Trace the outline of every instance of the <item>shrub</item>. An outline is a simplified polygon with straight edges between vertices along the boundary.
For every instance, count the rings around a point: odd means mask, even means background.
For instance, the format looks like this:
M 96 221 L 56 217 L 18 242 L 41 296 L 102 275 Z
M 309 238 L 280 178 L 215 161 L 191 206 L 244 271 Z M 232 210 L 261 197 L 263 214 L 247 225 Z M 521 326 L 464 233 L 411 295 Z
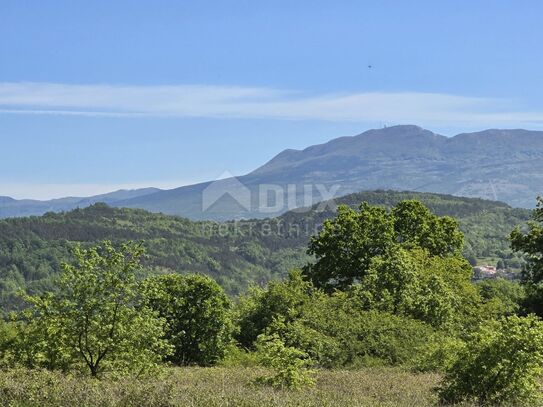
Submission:
M 487 303 L 494 302 L 494 305 L 496 312 L 502 315 L 511 315 L 519 313 L 524 302 L 526 293 L 524 287 L 517 282 L 511 281 L 501 278 L 495 279 L 486 279 L 479 282 L 476 285 L 480 292 L 482 297 Z
M 248 351 L 240 348 L 233 343 L 232 343 L 227 346 L 224 358 L 218 363 L 219 366 L 224 367 L 255 367 L 259 365 L 258 354 L 254 351 Z
M 539 380 L 543 371 L 543 323 L 534 316 L 523 318 L 514 316 L 502 318 L 498 321 L 489 321 L 482 325 L 478 332 L 472 335 L 468 341 L 466 347 L 459 355 L 458 359 L 447 372 L 441 385 L 437 390 L 441 401 L 445 403 L 457 403 L 467 401 L 473 401 L 483 405 L 502 405 L 506 404 L 521 405 L 533 405 L 540 396 L 539 391 Z
M 351 298 L 348 294 L 339 292 L 331 296 L 325 295 L 315 296 L 312 303 L 303 309 L 294 321 L 285 321 L 277 318 L 269 328 L 267 333 L 278 333 L 287 345 L 304 351 L 322 367 L 342 367 L 372 364 L 395 366 L 409 363 L 417 354 L 418 350 L 422 348 L 434 331 L 430 326 L 422 322 L 384 312 L 364 311 L 361 307 L 357 298 Z
M 454 328 L 458 325 L 467 325 L 480 318 L 479 312 L 482 300 L 477 290 L 471 282 L 472 269 L 466 260 L 458 256 L 439 257 L 429 255 L 428 251 L 420 249 L 407 250 L 400 248 L 396 248 L 372 259 L 365 276 L 358 284 L 351 286 L 351 292 L 360 298 L 363 309 L 386 312 L 419 320 L 428 324 L 437 329 Z
M 253 349 L 258 336 L 265 332 L 275 319 L 280 318 L 290 321 L 296 318 L 306 305 L 312 301 L 312 295 L 313 289 L 312 284 L 302 279 L 301 272 L 297 270 L 292 270 L 285 281 L 279 282 L 271 282 L 266 289 L 252 288 L 251 292 L 246 296 L 241 298 L 236 311 L 236 322 L 239 330 L 234 337 L 240 345 L 247 349 Z
M 414 359 L 412 367 L 414 371 L 423 372 L 444 372 L 451 368 L 453 364 L 457 361 L 459 353 L 465 348 L 465 342 L 458 338 L 452 337 L 443 332 L 437 332 L 428 339 L 427 343 L 419 349 L 418 353 Z
M 314 371 L 307 369 L 311 365 L 311 361 L 306 353 L 293 347 L 286 346 L 278 335 L 260 335 L 257 341 L 257 350 L 259 354 L 262 365 L 275 371 L 273 376 L 262 376 L 256 379 L 258 383 L 270 385 L 276 387 L 292 389 L 299 389 L 305 386 L 311 386 L 316 383 L 313 377 Z

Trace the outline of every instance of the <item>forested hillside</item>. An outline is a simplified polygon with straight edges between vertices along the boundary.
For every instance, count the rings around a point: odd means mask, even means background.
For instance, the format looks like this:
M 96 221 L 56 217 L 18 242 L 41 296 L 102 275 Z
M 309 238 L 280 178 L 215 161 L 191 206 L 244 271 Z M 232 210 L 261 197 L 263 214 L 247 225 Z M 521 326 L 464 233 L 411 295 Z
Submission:
M 59 214 L 48 213 L 44 216 L 1 220 L 0 225 L 0 301 L 4 310 L 17 308 L 20 303 L 17 293 L 22 288 L 34 293 L 53 288 L 62 262 L 71 260 L 71 249 L 77 242 L 88 245 L 107 239 L 114 241 L 144 240 L 148 255 L 145 264 L 149 273 L 178 272 L 199 272 L 212 276 L 231 294 L 243 292 L 249 283 L 263 284 L 272 279 L 285 276 L 289 269 L 302 266 L 309 260 L 306 249 L 309 238 L 327 218 L 334 216 L 332 205 L 316 206 L 309 211 L 289 212 L 278 218 L 263 220 L 251 220 L 222 223 L 210 222 L 193 222 L 183 218 L 151 213 L 142 210 L 111 208 L 104 204 L 96 204 L 90 207 Z M 530 211 L 512 208 L 504 203 L 425 193 L 375 191 L 349 195 L 336 200 L 336 204 L 345 204 L 355 207 L 364 201 L 389 207 L 404 199 L 419 199 L 438 215 L 450 215 L 458 218 L 467 240 L 464 253 L 470 261 L 494 262 L 502 258 L 506 266 L 514 268 L 519 267 L 519 259 L 514 256 L 509 248 L 508 235 L 515 226 L 529 219 Z

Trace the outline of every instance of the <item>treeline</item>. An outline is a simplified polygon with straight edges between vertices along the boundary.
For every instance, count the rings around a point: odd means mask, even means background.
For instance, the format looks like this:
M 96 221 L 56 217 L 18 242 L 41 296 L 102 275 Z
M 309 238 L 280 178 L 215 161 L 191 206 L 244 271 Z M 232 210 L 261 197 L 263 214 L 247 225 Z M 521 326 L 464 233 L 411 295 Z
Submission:
M 40 217 L 6 219 L 0 221 L 0 305 L 3 310 L 16 310 L 23 306 L 17 293 L 21 290 L 35 294 L 55 289 L 62 261 L 73 259 L 72 252 L 74 246 L 79 243 L 86 248 L 105 240 L 117 243 L 129 240 L 136 241 L 145 240 L 148 256 L 143 263 L 149 274 L 169 272 L 206 274 L 214 279 L 231 295 L 243 293 L 251 283 L 262 286 L 271 280 L 285 277 L 287 270 L 301 267 L 312 258 L 305 252 L 310 236 L 317 232 L 324 221 L 336 215 L 329 205 L 316 205 L 311 211 L 291 212 L 274 219 L 220 223 L 212 222 L 192 222 L 186 219 L 150 213 L 142 210 L 110 208 L 102 203 L 90 207 L 59 214 L 50 213 Z M 464 255 L 473 265 L 478 261 L 494 264 L 499 262 L 502 268 L 520 269 L 522 261 L 509 247 L 508 234 L 515 226 L 529 219 L 529 210 L 513 209 L 502 203 L 483 200 L 422 193 L 378 191 L 354 194 L 338 199 L 337 203 L 354 207 L 364 201 L 389 208 L 406 199 L 418 199 L 440 216 L 447 215 L 457 218 L 465 235 Z
M 417 371 L 443 372 L 443 381 L 437 392 L 443 404 L 470 401 L 490 405 L 532 405 L 540 396 L 538 382 L 543 372 L 543 323 L 540 319 L 543 277 L 543 200 L 526 230 L 516 229 L 511 233 L 512 249 L 523 252 L 527 260 L 520 284 L 500 279 L 473 284 L 471 266 L 463 256 L 464 237 L 455 218 L 436 215 L 418 200 L 404 200 L 389 209 L 364 203 L 357 209 L 340 205 L 335 217 L 325 221 L 321 230 L 309 240 L 308 251 L 312 258 L 302 269 L 292 270 L 284 280 L 272 282 L 265 289 L 256 286 L 233 302 L 213 279 L 202 275 L 159 274 L 150 277 L 144 270 L 145 251 L 142 243 L 111 244 L 108 240 L 95 247 L 74 247 L 71 261 L 63 264 L 56 290 L 38 295 L 23 295 L 28 307 L 3 321 L 0 331 L 1 362 L 5 368 L 20 366 L 89 374 L 95 377 L 148 374 L 169 364 L 210 366 L 220 363 L 228 365 L 261 364 L 269 369 L 256 383 L 289 388 L 314 385 L 313 369 L 371 366 L 395 366 Z

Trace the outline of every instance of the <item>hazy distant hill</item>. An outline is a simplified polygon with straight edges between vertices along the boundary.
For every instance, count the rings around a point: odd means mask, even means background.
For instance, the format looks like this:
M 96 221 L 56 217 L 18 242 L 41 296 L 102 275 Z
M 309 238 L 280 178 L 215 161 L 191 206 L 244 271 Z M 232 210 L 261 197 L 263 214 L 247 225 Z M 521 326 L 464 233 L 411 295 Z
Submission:
M 34 200 L 16 200 L 9 197 L 0 196 L 0 218 L 28 216 L 38 216 L 48 212 L 57 212 L 71 210 L 77 208 L 83 208 L 98 202 L 106 203 L 111 205 L 117 201 L 139 197 L 160 191 L 160 189 L 154 188 L 145 188 L 133 190 L 119 190 L 114 192 L 88 197 L 68 197 L 46 201 Z
M 138 208 L 196 219 L 210 219 L 223 220 L 239 218 L 260 218 L 278 215 L 294 207 L 306 206 L 327 198 L 317 187 L 329 191 L 336 185 L 335 195 L 340 196 L 365 190 L 386 189 L 431 192 L 504 201 L 512 206 L 530 208 L 534 206 L 536 196 L 543 193 L 543 132 L 522 130 L 488 130 L 476 133 L 462 134 L 449 138 L 412 125 L 404 125 L 368 131 L 356 136 L 338 138 L 324 144 L 312 146 L 302 150 L 286 150 L 255 171 L 239 178 L 203 183 L 170 190 L 147 190 L 143 193 L 106 202 L 113 206 Z M 0 217 L 43 213 L 48 210 L 62 210 L 85 205 L 83 201 L 76 202 L 68 201 L 33 204 L 29 208 L 26 202 L 0 203 Z M 274 207 L 277 196 L 273 188 L 289 191 L 292 205 L 286 207 L 287 197 L 280 197 L 286 205 Z M 306 190 L 312 193 L 311 199 L 307 200 Z M 96 196 L 86 203 L 98 202 Z M 265 193 L 261 195 L 263 184 Z

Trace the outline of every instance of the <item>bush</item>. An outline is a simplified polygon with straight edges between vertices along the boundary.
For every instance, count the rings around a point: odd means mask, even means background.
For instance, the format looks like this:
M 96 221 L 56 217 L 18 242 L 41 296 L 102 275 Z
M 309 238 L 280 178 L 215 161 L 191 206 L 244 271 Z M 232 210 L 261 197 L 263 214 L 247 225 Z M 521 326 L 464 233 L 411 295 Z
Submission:
M 434 331 L 430 326 L 419 321 L 382 312 L 372 311 L 363 311 L 357 298 L 351 298 L 348 294 L 339 292 L 331 296 L 325 295 L 314 296 L 312 303 L 303 309 L 295 320 L 289 321 L 278 319 L 268 328 L 268 333 L 278 333 L 288 346 L 292 346 L 305 352 L 322 367 L 347 367 L 365 365 L 397 366 L 410 363 L 427 341 Z
M 449 370 L 457 360 L 459 353 L 465 348 L 465 342 L 458 338 L 452 337 L 443 332 L 437 332 L 429 338 L 427 343 L 420 349 L 418 354 L 414 359 L 412 367 L 414 371 L 423 372 L 443 372 Z
M 513 316 L 496 321 L 490 321 L 486 323 L 468 340 L 466 348 L 460 352 L 458 359 L 447 372 L 441 385 L 437 390 L 441 401 L 448 404 L 471 401 L 484 405 L 533 405 L 540 396 L 539 389 L 539 380 L 542 374 L 543 354 L 543 323 L 534 316 L 523 318 Z
M 160 317 L 165 319 L 167 323 L 165 330 L 166 338 L 174 347 L 174 353 L 168 357 L 169 361 L 178 365 L 198 364 L 204 366 L 213 365 L 223 358 L 227 347 L 231 339 L 230 302 L 223 290 L 215 281 L 208 277 L 199 275 L 186 275 L 168 274 L 149 278 L 144 284 L 144 301 L 146 305 L 158 313 Z
M 305 386 L 311 386 L 315 384 L 313 377 L 314 372 L 306 368 L 311 365 L 311 361 L 306 353 L 293 347 L 286 346 L 278 335 L 260 335 L 257 341 L 257 349 L 262 365 L 268 368 L 274 369 L 274 376 L 262 376 L 256 379 L 258 383 L 270 385 L 274 387 L 293 389 L 299 389 Z
M 254 287 L 247 296 L 241 298 L 236 311 L 236 324 L 239 330 L 234 337 L 243 348 L 250 349 L 254 349 L 254 344 L 260 334 L 265 333 L 269 326 L 278 318 L 290 321 L 296 318 L 306 305 L 312 301 L 313 288 L 311 284 L 303 279 L 299 270 L 292 270 L 285 281 L 279 282 L 271 282 L 266 289 L 262 289 Z
M 242 367 L 246 368 L 251 367 L 255 367 L 259 365 L 258 354 L 253 351 L 248 351 L 240 348 L 233 343 L 230 343 L 227 348 L 224 357 L 218 364 L 219 366 L 224 367 Z
M 480 281 L 476 285 L 485 301 L 489 302 L 493 301 L 498 312 L 499 312 L 503 315 L 511 315 L 519 313 L 525 300 L 525 290 L 523 286 L 517 282 L 506 280 L 502 278 L 495 279 L 488 279 Z

